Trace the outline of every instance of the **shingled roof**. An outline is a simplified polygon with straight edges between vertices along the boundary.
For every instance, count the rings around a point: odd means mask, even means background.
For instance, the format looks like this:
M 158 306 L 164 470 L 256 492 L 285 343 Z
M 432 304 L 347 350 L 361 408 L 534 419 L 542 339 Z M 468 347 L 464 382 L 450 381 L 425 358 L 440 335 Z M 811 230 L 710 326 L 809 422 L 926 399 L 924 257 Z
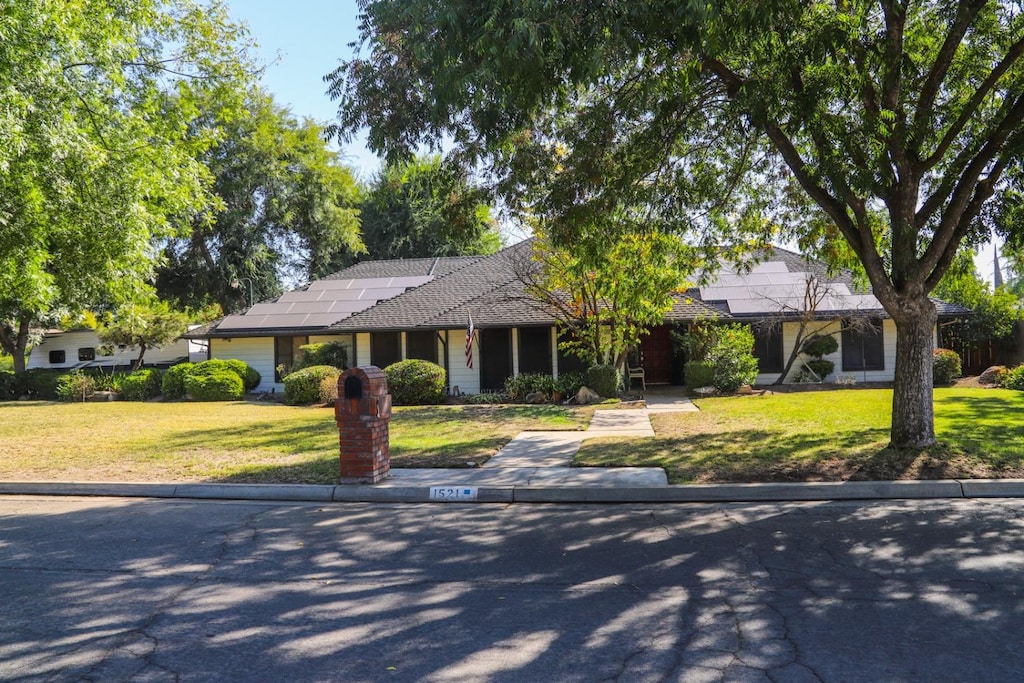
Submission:
M 361 262 L 275 299 L 252 307 L 242 315 L 228 316 L 186 335 L 191 338 L 295 335 L 465 327 L 471 316 L 475 326 L 483 328 L 556 324 L 555 311 L 528 295 L 520 272 L 531 264 L 532 240 L 526 240 L 488 256 L 446 257 L 369 261 Z M 749 271 L 722 264 L 719 270 L 707 276 L 702 284 L 676 296 L 673 308 L 665 315 L 666 322 L 681 322 L 714 315 L 721 319 L 752 319 L 798 315 L 807 279 L 812 275 L 828 285 L 828 294 L 815 314 L 822 319 L 861 315 L 887 316 L 872 294 L 859 291 L 849 271 L 830 276 L 825 265 L 778 247 L 758 255 Z M 968 309 L 933 299 L 942 318 L 971 313 Z

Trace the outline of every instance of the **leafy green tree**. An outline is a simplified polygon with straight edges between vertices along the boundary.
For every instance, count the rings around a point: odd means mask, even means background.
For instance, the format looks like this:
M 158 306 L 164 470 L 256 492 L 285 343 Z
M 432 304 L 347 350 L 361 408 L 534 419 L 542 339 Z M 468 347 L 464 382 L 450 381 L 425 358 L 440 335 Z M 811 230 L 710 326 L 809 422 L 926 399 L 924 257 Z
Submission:
M 610 364 L 620 369 L 625 366 L 630 350 L 638 345 L 649 326 L 661 324 L 674 303 L 673 295 L 685 287 L 686 276 L 693 272 L 696 252 L 673 236 L 620 222 L 606 225 L 601 241 L 591 240 L 582 248 L 571 249 L 559 246 L 546 236 L 543 226 L 538 226 L 530 260 L 513 266 L 532 302 L 541 302 L 547 310 L 555 311 L 561 328 L 569 333 L 565 348 L 591 364 Z
M 55 0 L 23 0 L 5 3 L 0 16 L 0 346 L 13 356 L 15 372 L 25 371 L 25 352 L 32 325 L 48 324 L 90 306 L 127 300 L 136 287 L 152 275 L 152 239 L 173 235 L 176 217 L 204 210 L 209 203 L 206 168 L 197 160 L 197 153 L 212 141 L 210 130 L 188 130 L 197 115 L 196 103 L 202 91 L 217 91 L 221 107 L 236 110 L 241 101 L 232 95 L 251 75 L 245 51 L 245 32 L 230 22 L 222 5 L 205 7 L 189 0 L 134 0 L 130 2 L 59 2 Z
M 247 94 L 245 116 L 217 116 L 218 108 L 210 105 L 205 124 L 219 132 L 219 142 L 199 157 L 214 176 L 213 191 L 219 203 L 212 211 L 194 215 L 188 232 L 167 242 L 157 281 L 159 294 L 190 306 L 201 306 L 214 301 L 229 312 L 248 305 L 250 294 L 257 301 L 280 293 L 283 280 L 303 280 L 324 276 L 364 250 L 360 239 L 358 209 L 362 191 L 352 173 L 326 144 L 321 127 L 309 119 L 298 121 L 263 92 L 255 88 Z
M 133 370 L 142 367 L 145 352 L 151 348 L 158 348 L 174 342 L 187 331 L 189 318 L 186 313 L 174 310 L 167 302 L 154 299 L 138 303 L 126 304 L 119 308 L 115 314 L 109 314 L 97 329 L 97 335 L 104 344 L 137 347 L 140 353 L 133 363 Z
M 1017 321 L 1024 318 L 1024 311 L 1017 296 L 1005 286 L 994 289 L 978 275 L 969 254 L 963 254 L 946 274 L 934 291 L 936 297 L 972 309 L 973 314 L 948 324 L 948 332 L 968 346 L 973 346 L 990 341 L 1005 341 L 1011 337 Z
M 464 168 L 441 160 L 436 156 L 388 166 L 376 176 L 362 206 L 362 235 L 370 258 L 381 259 L 488 254 L 496 252 L 502 246 L 496 223 L 491 216 L 487 192 L 471 183 Z
M 937 314 L 929 297 L 962 245 L 980 240 L 988 229 L 984 213 L 1020 167 L 1024 140 L 1024 15 L 1016 2 L 955 1 L 752 2 L 555 3 L 539 0 L 492 0 L 469 4 L 448 0 L 375 1 L 364 4 L 361 42 L 367 50 L 329 75 L 332 96 L 340 100 L 338 131 L 347 135 L 366 126 L 370 146 L 395 158 L 422 144 L 454 143 L 454 153 L 487 161 L 507 196 L 538 186 L 531 178 L 556 172 L 541 201 L 546 213 L 565 216 L 560 242 L 586 239 L 594 217 L 619 202 L 649 205 L 654 224 L 743 240 L 761 213 L 777 219 L 807 250 L 860 266 L 898 330 L 891 445 L 921 448 L 935 443 L 931 385 L 931 343 Z M 569 153 L 555 168 L 544 151 L 563 144 Z

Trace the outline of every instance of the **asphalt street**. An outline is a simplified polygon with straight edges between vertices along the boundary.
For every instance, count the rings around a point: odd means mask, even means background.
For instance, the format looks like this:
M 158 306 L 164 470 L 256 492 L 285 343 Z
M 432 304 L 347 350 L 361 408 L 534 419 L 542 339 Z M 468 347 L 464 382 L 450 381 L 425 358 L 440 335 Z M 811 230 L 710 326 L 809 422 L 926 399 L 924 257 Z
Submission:
M 1024 674 L 1024 500 L 660 505 L 517 505 L 296 503 L 0 496 L 0 680 L 117 681 L 1020 681 Z

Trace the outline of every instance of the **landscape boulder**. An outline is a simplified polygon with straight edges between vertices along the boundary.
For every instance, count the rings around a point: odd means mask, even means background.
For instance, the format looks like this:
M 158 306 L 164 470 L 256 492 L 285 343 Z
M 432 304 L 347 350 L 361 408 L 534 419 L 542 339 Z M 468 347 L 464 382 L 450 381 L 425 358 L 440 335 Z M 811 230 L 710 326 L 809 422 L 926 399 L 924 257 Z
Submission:
M 575 398 L 577 404 L 584 405 L 601 401 L 601 396 L 592 390 L 585 386 L 578 391 Z

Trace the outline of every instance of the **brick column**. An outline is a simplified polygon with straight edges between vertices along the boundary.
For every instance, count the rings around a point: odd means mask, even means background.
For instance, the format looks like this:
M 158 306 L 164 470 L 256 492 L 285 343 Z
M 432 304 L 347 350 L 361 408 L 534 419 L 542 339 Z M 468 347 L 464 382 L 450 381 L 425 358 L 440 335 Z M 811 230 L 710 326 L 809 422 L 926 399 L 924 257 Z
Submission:
M 341 483 L 353 484 L 362 483 L 376 483 L 389 476 L 389 424 L 391 412 L 391 399 L 383 370 L 374 366 L 361 366 L 346 370 L 338 379 L 338 397 L 335 408 L 336 422 L 339 429 Z

